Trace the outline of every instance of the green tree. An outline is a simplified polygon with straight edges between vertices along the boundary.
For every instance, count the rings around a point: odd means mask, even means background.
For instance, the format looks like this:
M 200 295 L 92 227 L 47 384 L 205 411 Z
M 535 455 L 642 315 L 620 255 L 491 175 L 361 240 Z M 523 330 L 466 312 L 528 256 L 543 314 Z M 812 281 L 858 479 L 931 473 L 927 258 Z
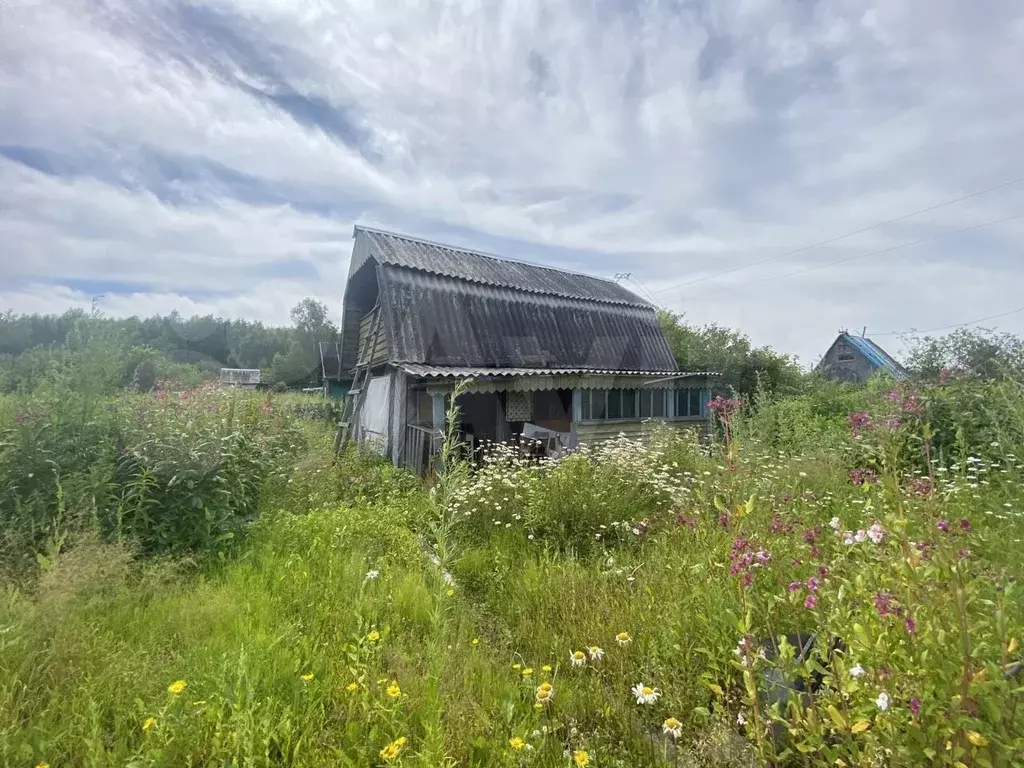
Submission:
M 685 323 L 681 315 L 662 310 L 658 316 L 671 349 L 681 370 L 714 372 L 721 374 L 714 388 L 726 392 L 735 391 L 748 398 L 759 390 L 784 393 L 798 390 L 804 375 L 795 360 L 768 347 L 754 347 L 746 334 L 715 324 L 696 327 Z
M 1009 333 L 998 333 L 994 330 L 961 328 L 941 337 L 923 337 L 913 341 L 906 366 L 917 378 L 932 379 L 939 377 L 943 370 L 953 373 L 973 375 L 983 379 L 1024 378 L 1024 339 Z

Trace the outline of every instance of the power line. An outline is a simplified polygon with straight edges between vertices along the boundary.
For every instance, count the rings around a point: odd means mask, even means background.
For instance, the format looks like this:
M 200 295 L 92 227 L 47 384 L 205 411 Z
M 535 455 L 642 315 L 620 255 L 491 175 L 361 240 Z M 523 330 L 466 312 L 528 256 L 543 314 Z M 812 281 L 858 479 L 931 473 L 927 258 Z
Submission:
M 638 280 L 632 276 L 632 273 L 626 272 L 624 273 L 616 273 L 613 278 L 617 283 L 623 280 L 630 282 L 637 286 L 641 293 L 644 297 L 650 299 L 652 303 L 659 307 L 661 306 L 650 290 Z
M 1012 180 L 916 211 L 891 219 L 884 221 L 838 236 L 799 247 L 784 253 L 773 255 L 757 261 L 751 262 L 712 274 L 657 289 L 653 293 L 660 293 L 711 279 L 763 264 L 773 260 L 793 255 L 825 245 L 831 244 L 880 227 L 895 223 L 932 211 L 951 205 L 1019 183 L 1024 182 L 1024 176 Z
M 1017 313 L 1024 312 L 1024 306 L 1005 312 L 957 324 L 944 326 L 922 330 L 911 329 L 903 332 L 894 332 L 875 334 L 870 334 L 873 336 L 900 336 L 912 334 L 925 334 L 954 329 L 1009 316 Z
M 681 297 L 680 300 L 699 300 L 734 292 L 743 288 L 793 276 L 800 275 L 859 259 L 888 253 L 939 239 L 946 236 L 975 230 L 1023 217 L 1024 213 L 1019 213 L 1006 217 L 970 226 L 939 233 L 935 235 L 873 251 L 842 258 L 805 268 L 748 282 L 703 296 Z

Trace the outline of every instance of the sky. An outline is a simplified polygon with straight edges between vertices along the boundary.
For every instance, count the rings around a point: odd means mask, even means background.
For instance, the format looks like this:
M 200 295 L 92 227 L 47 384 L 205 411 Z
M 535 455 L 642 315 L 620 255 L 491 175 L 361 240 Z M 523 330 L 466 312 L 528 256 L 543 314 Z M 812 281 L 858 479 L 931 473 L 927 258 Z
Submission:
M 290 307 L 307 295 L 321 299 L 339 319 L 355 222 L 604 277 L 629 273 L 623 284 L 697 324 L 720 323 L 813 365 L 842 328 L 863 329 L 899 356 L 906 339 L 882 334 L 942 327 L 1011 311 L 1024 303 L 1024 5 L 1014 0 L 899 2 L 872 0 L 481 1 L 85 0 L 5 0 L 0 8 L 0 311 L 55 312 L 97 303 L 106 315 L 208 314 L 286 324 Z M 982 325 L 1024 334 L 1024 310 Z

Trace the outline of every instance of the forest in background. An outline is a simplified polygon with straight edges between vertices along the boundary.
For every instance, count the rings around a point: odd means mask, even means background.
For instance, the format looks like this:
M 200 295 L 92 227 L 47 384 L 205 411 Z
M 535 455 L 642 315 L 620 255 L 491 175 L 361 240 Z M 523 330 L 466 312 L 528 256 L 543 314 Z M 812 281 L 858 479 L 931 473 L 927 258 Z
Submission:
M 264 383 L 283 389 L 297 389 L 321 383 L 317 341 L 337 342 L 340 330 L 330 318 L 327 305 L 307 297 L 290 310 L 291 326 L 269 326 L 257 321 L 218 318 L 212 315 L 184 318 L 175 312 L 165 316 L 112 318 L 75 309 L 59 314 L 0 314 L 0 393 L 32 393 L 54 369 L 90 371 L 110 390 L 128 387 L 148 392 L 159 379 L 186 388 L 217 378 L 220 368 L 260 368 Z M 797 394 L 816 378 L 793 357 L 767 346 L 755 346 L 745 333 L 714 323 L 702 326 L 689 324 L 683 315 L 660 310 L 659 319 L 681 370 L 720 372 L 719 392 L 751 398 L 760 393 Z M 970 372 L 989 379 L 1024 373 L 1024 342 L 1018 336 L 989 330 L 962 328 L 942 337 L 912 337 L 905 365 L 916 379 L 935 379 L 942 370 Z

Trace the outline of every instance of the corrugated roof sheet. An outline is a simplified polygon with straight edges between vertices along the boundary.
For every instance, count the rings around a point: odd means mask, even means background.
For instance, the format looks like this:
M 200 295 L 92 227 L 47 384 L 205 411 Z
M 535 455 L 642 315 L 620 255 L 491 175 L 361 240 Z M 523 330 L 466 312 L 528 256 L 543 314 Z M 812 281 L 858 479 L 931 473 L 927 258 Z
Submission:
M 391 363 L 416 363 L 435 366 L 455 366 L 497 368 L 565 368 L 599 370 L 676 371 L 676 363 L 653 308 L 558 296 L 477 283 L 453 277 L 385 264 L 376 268 Z
M 413 269 L 479 284 L 513 289 L 547 295 L 644 307 L 651 307 L 649 303 L 614 281 L 503 258 L 393 233 L 356 226 L 355 233 L 356 240 L 349 274 L 353 274 L 370 258 L 378 263 Z
M 875 367 L 886 371 L 898 380 L 902 381 L 908 378 L 908 373 L 896 360 L 873 341 L 868 338 L 848 333 L 843 333 L 842 338 L 863 354 Z
M 413 376 L 424 378 L 482 378 L 569 375 L 601 375 L 659 377 L 658 376 L 679 378 L 717 376 L 719 374 L 704 372 L 656 371 L 622 370 L 607 370 L 583 368 L 482 368 L 451 366 L 435 366 L 405 363 L 398 366 Z

